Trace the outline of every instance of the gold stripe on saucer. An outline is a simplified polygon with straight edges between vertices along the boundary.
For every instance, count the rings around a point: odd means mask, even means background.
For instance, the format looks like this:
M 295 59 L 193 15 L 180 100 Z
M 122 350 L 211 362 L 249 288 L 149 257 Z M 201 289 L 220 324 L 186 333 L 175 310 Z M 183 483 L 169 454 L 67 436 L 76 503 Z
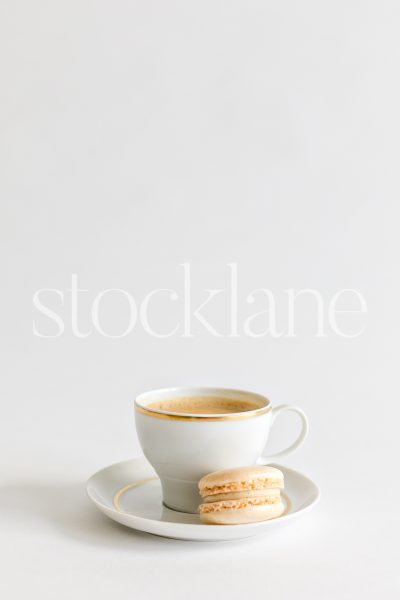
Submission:
M 113 499 L 113 503 L 115 508 L 118 512 L 125 512 L 121 509 L 120 505 L 119 500 L 122 494 L 123 494 L 130 489 L 146 483 L 154 480 L 158 478 L 156 477 L 149 477 L 151 478 L 147 478 L 130 483 L 126 485 L 116 492 Z
M 116 510 L 121 513 L 124 513 L 119 501 L 121 496 L 127 491 L 138 486 L 158 479 L 158 477 L 150 477 L 130 483 L 124 486 L 116 492 L 113 499 L 113 503 Z M 287 515 L 291 511 L 292 507 L 292 503 L 290 499 L 287 494 L 281 491 L 281 496 L 285 503 L 285 507 L 284 511 L 278 518 Z
M 258 409 L 239 413 L 227 414 L 201 415 L 179 414 L 166 413 L 148 409 L 135 403 L 135 410 L 142 414 L 160 419 L 175 420 L 198 421 L 227 421 L 247 419 L 263 415 L 271 410 L 271 406 L 267 405 Z

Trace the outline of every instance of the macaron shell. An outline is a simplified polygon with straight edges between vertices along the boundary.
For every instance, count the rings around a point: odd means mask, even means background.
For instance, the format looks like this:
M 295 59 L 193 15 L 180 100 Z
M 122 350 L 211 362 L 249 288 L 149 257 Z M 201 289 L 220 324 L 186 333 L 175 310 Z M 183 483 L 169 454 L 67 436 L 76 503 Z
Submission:
M 200 519 L 203 523 L 213 525 L 230 525 L 250 523 L 272 519 L 281 516 L 285 510 L 285 505 L 281 502 L 276 503 L 254 506 L 249 505 L 241 508 L 232 508 L 222 509 L 214 512 L 200 513 Z

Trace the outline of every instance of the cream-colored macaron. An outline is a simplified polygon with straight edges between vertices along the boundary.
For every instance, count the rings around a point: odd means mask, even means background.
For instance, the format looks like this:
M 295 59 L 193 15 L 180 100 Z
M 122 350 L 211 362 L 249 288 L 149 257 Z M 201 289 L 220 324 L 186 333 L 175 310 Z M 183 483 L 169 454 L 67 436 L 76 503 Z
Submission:
M 280 516 L 284 511 L 284 506 L 281 500 L 280 491 L 284 485 L 284 479 L 281 471 L 273 467 L 251 466 L 214 472 L 203 477 L 199 482 L 199 492 L 203 499 L 203 503 L 199 507 L 200 518 L 202 522 L 210 524 L 234 524 L 247 523 L 265 520 Z

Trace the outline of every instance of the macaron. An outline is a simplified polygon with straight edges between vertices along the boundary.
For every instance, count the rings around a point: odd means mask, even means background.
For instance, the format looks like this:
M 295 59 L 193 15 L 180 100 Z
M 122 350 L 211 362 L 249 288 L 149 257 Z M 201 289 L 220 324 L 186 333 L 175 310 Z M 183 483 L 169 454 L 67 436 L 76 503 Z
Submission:
M 280 496 L 280 491 L 284 486 L 284 477 L 282 472 L 274 467 L 262 466 L 252 466 L 218 471 L 204 476 L 199 482 L 199 492 L 203 499 L 203 503 L 199 507 L 200 518 L 202 522 L 216 525 L 249 523 L 271 519 L 282 515 L 285 509 Z

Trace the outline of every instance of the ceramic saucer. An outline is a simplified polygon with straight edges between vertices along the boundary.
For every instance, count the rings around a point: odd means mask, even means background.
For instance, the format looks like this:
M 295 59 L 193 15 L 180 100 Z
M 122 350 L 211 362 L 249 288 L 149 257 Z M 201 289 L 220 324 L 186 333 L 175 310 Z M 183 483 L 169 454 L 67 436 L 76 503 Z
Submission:
M 280 526 L 303 513 L 315 504 L 319 498 L 319 487 L 309 478 L 297 471 L 275 464 L 283 472 L 285 479 L 285 490 L 283 496 L 286 511 L 281 517 L 271 520 L 248 524 L 219 526 L 202 524 L 198 515 L 177 512 L 164 507 L 161 500 L 161 488 L 159 480 L 149 464 L 143 457 L 111 465 L 95 473 L 87 482 L 87 493 L 98 509 L 112 519 L 128 527 L 160 536 L 184 540 L 203 541 L 223 541 L 246 538 L 263 533 Z

